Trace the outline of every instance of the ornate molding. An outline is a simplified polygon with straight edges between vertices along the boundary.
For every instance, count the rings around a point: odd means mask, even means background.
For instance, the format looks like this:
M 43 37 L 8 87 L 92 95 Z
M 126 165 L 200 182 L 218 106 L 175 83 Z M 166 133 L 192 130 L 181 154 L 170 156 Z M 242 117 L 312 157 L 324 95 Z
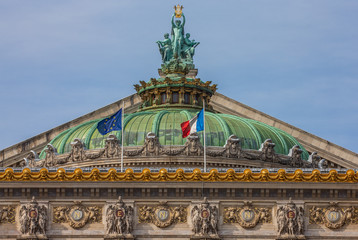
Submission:
M 167 77 L 162 81 L 158 81 L 157 79 L 153 78 L 148 82 L 142 81 L 140 81 L 140 85 L 135 83 L 134 87 L 138 94 L 140 94 L 147 90 L 160 87 L 166 87 L 174 85 L 175 86 L 191 86 L 208 90 L 211 94 L 215 93 L 217 89 L 217 84 L 215 84 L 211 85 L 212 81 L 203 82 L 199 79 L 201 78 L 196 78 L 193 80 L 183 77 L 179 80 L 174 80 L 168 77 Z M 181 65 L 179 66 L 177 62 L 173 61 L 169 67 L 170 68 L 177 67 L 181 67 L 180 71 L 185 72 L 187 73 L 189 69 L 185 68 L 189 65 Z M 163 71 L 163 73 L 167 74 L 168 72 Z
M 102 208 L 97 206 L 92 206 L 88 207 L 83 205 L 80 201 L 75 201 L 73 206 L 59 206 L 53 208 L 53 223 L 68 223 L 72 228 L 77 229 L 81 228 L 89 223 L 100 223 L 102 220 Z
M 337 203 L 331 203 L 329 207 L 323 208 L 314 206 L 310 209 L 309 224 L 324 224 L 327 228 L 334 229 L 338 229 L 342 227 L 347 224 L 358 224 L 358 210 L 354 207 L 349 207 L 343 208 L 339 207 Z
M 287 173 L 283 168 L 275 172 L 270 172 L 265 168 L 258 173 L 254 173 L 249 169 L 244 170 L 244 172 L 235 172 L 232 168 L 223 173 L 214 168 L 208 172 L 203 172 L 199 169 L 195 169 L 191 172 L 186 172 L 182 169 L 177 169 L 176 172 L 169 172 L 165 169 L 162 169 L 158 172 L 152 172 L 148 169 L 145 169 L 141 172 L 135 172 L 131 169 L 128 169 L 124 172 L 117 172 L 117 170 L 112 168 L 105 172 L 101 171 L 95 167 L 89 172 L 84 172 L 79 167 L 73 171 L 67 171 L 61 167 L 55 172 L 50 171 L 44 167 L 39 171 L 33 171 L 27 167 L 20 172 L 15 171 L 11 168 L 7 168 L 4 172 L 0 172 L 0 181 L 85 181 L 161 181 L 174 182 L 179 181 L 183 182 L 194 181 L 217 182 L 300 182 L 323 183 L 358 183 L 358 173 L 351 169 L 346 171 L 346 173 L 339 173 L 335 170 L 331 170 L 327 173 L 322 173 L 316 169 L 309 173 L 305 173 L 299 169 L 292 173 Z
M 270 223 L 272 220 L 272 209 L 266 208 L 257 208 L 252 206 L 251 202 L 245 202 L 243 207 L 234 207 L 224 208 L 224 223 L 239 223 L 240 226 L 244 228 L 253 228 L 259 223 Z
M 185 223 L 187 220 L 187 208 L 182 206 L 169 206 L 166 202 L 162 202 L 156 206 L 147 206 L 149 205 L 140 206 L 138 212 L 138 223 L 152 223 L 158 227 L 163 228 L 167 227 L 175 223 Z

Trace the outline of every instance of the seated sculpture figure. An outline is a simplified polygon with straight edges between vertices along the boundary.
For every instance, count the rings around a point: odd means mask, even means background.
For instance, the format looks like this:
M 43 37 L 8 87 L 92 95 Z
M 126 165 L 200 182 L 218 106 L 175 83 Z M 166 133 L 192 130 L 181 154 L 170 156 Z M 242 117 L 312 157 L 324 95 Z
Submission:
M 156 43 L 158 44 L 159 50 L 161 54 L 163 63 L 164 63 L 171 60 L 172 56 L 173 56 L 172 43 L 168 33 L 165 33 L 164 36 L 164 40 L 162 41 L 157 41 Z
M 190 38 L 190 33 L 186 33 L 186 35 L 184 39 L 184 42 L 182 52 L 182 57 L 188 60 L 192 61 L 195 53 L 195 48 L 201 43 L 199 42 L 195 42 L 194 38 L 193 40 L 188 39 Z

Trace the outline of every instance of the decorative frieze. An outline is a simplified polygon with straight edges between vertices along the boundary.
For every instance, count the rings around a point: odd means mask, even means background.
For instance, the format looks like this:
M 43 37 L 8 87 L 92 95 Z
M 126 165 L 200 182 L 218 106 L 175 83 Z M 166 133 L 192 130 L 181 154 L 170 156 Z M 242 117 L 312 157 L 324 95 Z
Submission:
M 169 206 L 166 202 L 162 202 L 156 206 L 147 206 L 149 205 L 140 206 L 138 212 L 138 219 L 139 223 L 151 223 L 157 226 L 157 227 L 164 228 L 176 223 L 183 223 L 187 222 L 187 208 L 182 206 Z
M 74 201 L 74 205 L 68 206 L 59 206 L 53 208 L 53 223 L 68 223 L 72 228 L 77 229 L 81 228 L 89 223 L 100 223 L 102 220 L 102 208 L 98 206 L 85 206 L 79 201 Z
M 314 206 L 310 209 L 309 222 L 311 224 L 324 224 L 327 228 L 334 229 L 338 229 L 342 227 L 347 224 L 358 224 L 358 210 L 354 207 L 349 207 L 343 208 L 339 207 L 337 203 L 332 203 L 327 207 L 325 208 Z
M 297 145 L 293 146 L 290 150 L 288 155 L 277 154 L 274 149 L 275 145 L 271 139 L 266 139 L 259 150 L 253 150 L 241 149 L 240 140 L 236 135 L 231 135 L 227 140 L 223 147 L 216 147 L 210 146 L 206 148 L 207 155 L 211 157 L 218 157 L 231 159 L 234 158 L 244 160 L 258 160 L 296 167 L 312 168 L 317 166 L 321 168 L 327 168 L 325 160 L 321 159 L 317 164 L 318 155 L 314 152 L 308 162 L 301 159 L 302 149 Z M 96 159 L 108 159 L 119 158 L 121 151 L 120 143 L 116 136 L 112 134 L 105 140 L 105 147 L 102 149 L 86 150 L 83 142 L 79 139 L 75 139 L 71 144 L 71 152 L 60 155 L 57 154 L 57 150 L 50 143 L 45 150 L 46 154 L 46 158 L 40 160 L 36 153 L 32 151 L 29 154 L 24 160 L 29 167 L 45 167 L 60 166 L 68 163 L 89 161 Z M 182 146 L 164 146 L 160 145 L 158 137 L 150 131 L 146 136 L 143 146 L 135 147 L 124 147 L 123 155 L 127 157 L 133 157 L 154 156 L 158 157 L 173 156 L 202 156 L 204 151 L 198 135 L 196 133 L 192 134 L 186 139 L 186 143 Z
M 259 223 L 271 223 L 272 219 L 272 209 L 268 208 L 261 208 L 253 207 L 251 202 L 245 202 L 243 207 L 232 207 L 224 208 L 224 223 L 239 223 L 240 226 L 244 228 L 253 228 Z

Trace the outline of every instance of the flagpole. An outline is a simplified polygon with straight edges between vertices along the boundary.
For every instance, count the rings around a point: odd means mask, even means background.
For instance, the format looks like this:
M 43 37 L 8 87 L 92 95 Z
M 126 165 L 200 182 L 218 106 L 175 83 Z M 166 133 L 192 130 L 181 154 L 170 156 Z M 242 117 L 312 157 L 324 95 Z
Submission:
M 203 114 L 204 132 L 203 131 L 204 138 L 203 136 L 204 144 L 204 172 L 208 171 L 206 169 L 206 138 L 205 123 L 205 100 L 203 97 Z
M 121 141 L 122 145 L 121 152 L 121 172 L 123 172 L 123 161 L 124 145 L 124 126 L 123 124 L 124 120 L 123 122 L 124 116 L 124 100 L 122 100 L 122 109 L 121 130 Z

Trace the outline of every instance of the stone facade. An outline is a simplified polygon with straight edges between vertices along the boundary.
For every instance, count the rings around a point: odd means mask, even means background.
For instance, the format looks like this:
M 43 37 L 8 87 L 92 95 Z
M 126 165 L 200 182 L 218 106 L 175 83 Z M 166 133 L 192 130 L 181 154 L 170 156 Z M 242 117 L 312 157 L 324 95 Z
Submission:
M 270 183 L 264 184 L 243 183 L 239 185 L 231 183 L 213 183 L 202 186 L 200 182 L 183 184 L 158 182 L 154 185 L 143 182 L 122 184 L 117 182 L 97 184 L 93 181 L 90 186 L 82 182 L 74 182 L 66 184 L 73 192 L 65 190 L 59 184 L 22 182 L 20 186 L 5 188 L 1 185 L 2 197 L 0 203 L 1 215 L 0 230 L 3 238 L 10 239 L 154 239 L 162 238 L 169 239 L 316 239 L 356 239 L 356 229 L 358 225 L 358 202 L 352 194 L 345 197 L 341 193 L 324 196 L 323 191 L 327 184 L 296 184 L 289 189 L 284 189 L 285 183 L 274 184 Z M 347 186 L 343 184 L 340 188 L 356 192 L 356 186 Z M 31 192 L 22 191 L 31 185 Z M 8 189 L 7 195 L 3 195 L 4 189 Z M 30 194 L 38 195 L 31 199 Z M 321 189 L 317 195 L 317 189 Z

